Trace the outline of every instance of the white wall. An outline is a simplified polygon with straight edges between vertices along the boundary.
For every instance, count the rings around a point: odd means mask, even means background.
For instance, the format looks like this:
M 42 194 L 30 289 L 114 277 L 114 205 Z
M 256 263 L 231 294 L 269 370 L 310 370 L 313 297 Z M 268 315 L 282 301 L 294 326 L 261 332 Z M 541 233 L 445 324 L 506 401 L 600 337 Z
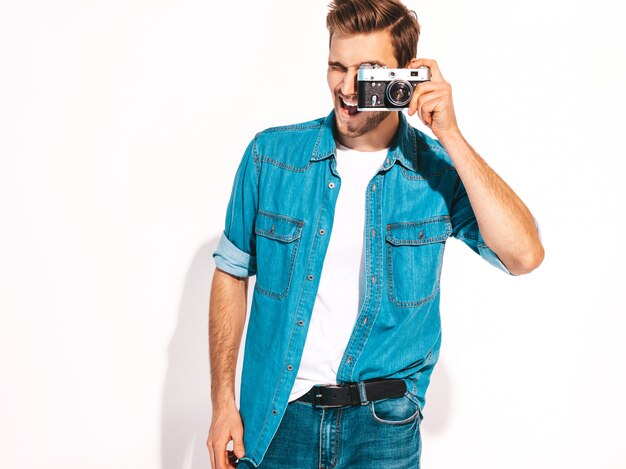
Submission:
M 0 466 L 9 468 L 92 469 L 197 469 L 210 467 L 205 443 L 210 417 L 206 316 L 213 263 L 211 255 L 221 231 L 232 180 L 244 147 L 256 130 L 326 115 L 331 105 L 325 79 L 327 36 L 324 23 L 327 1 L 219 2 L 148 0 L 71 1 L 1 0 L 0 5 Z M 541 223 L 546 259 L 532 275 L 512 279 L 489 265 L 455 239 L 448 242 L 442 282 L 443 349 L 427 398 L 423 428 L 423 468 L 623 468 L 626 464 L 626 340 L 624 184 L 624 35 L 620 17 L 607 1 L 481 2 L 406 2 L 418 11 L 423 30 L 417 55 L 437 59 L 445 78 L 452 84 L 459 125 L 470 142 L 527 204 Z

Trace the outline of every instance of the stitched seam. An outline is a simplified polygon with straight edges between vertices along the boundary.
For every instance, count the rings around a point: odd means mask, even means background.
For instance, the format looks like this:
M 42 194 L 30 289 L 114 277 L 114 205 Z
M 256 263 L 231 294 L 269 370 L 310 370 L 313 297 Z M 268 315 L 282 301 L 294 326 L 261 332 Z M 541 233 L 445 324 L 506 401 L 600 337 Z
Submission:
M 278 214 L 261 209 L 259 209 L 258 212 L 270 217 L 277 219 L 280 219 L 302 226 L 304 225 L 304 221 L 291 217 L 290 217 L 286 215 Z
M 478 240 L 478 236 L 471 233 L 460 232 L 457 234 L 457 238 L 463 238 L 472 240 L 476 241 Z
M 372 311 L 378 311 L 377 313 L 368 315 L 368 324 L 363 332 L 364 336 L 364 339 L 354 359 L 353 372 L 351 375 L 351 380 L 354 381 L 354 370 L 356 370 L 358 362 L 364 349 L 369 341 L 371 331 L 377 319 L 380 312 L 380 302 L 382 295 L 381 273 L 383 264 L 382 245 L 383 241 L 381 240 L 376 242 L 375 246 L 381 246 L 377 248 L 376 265 L 379 269 L 377 271 L 378 278 L 375 291 L 373 306 Z M 382 226 L 382 202 L 384 198 L 383 192 L 384 188 L 384 176 L 381 176 L 378 182 L 379 192 L 377 210 L 377 219 L 374 224 L 377 229 Z
M 263 161 L 278 167 L 294 172 L 306 172 L 314 162 L 309 161 L 307 165 L 303 167 L 297 167 L 272 158 L 267 156 L 258 156 Z
M 298 225 L 296 241 L 293 241 L 291 252 L 292 250 L 289 268 L 289 273 L 286 285 L 281 293 L 278 293 L 265 288 L 259 284 L 257 274 L 257 281 L 255 284 L 255 289 L 266 296 L 281 300 L 287 296 L 293 274 L 296 256 L 299 249 L 301 232 L 304 222 L 288 216 L 274 213 L 259 209 L 259 213 L 265 216 L 286 221 Z M 263 235 L 263 230 L 256 231 L 256 226 L 254 231 Z M 271 236 L 267 236 L 265 237 L 272 238 Z
M 376 401 L 370 402 L 370 407 L 371 415 L 373 416 L 374 420 L 382 424 L 387 425 L 402 425 L 407 424 L 416 419 L 420 412 L 420 407 L 416 403 L 417 410 L 410 416 L 403 420 L 397 421 L 384 420 L 377 416 L 375 412 L 374 405 Z M 406 391 L 404 395 L 400 397 L 408 399 L 415 404 L 415 402 L 406 395 Z
M 450 216 L 446 215 L 413 222 L 399 222 L 387 224 L 386 230 L 387 232 L 385 239 L 397 245 L 421 245 L 444 241 L 452 234 L 452 227 L 450 221 Z M 440 235 L 427 237 L 420 239 L 400 239 L 394 236 L 391 232 L 396 229 L 407 228 L 422 226 L 433 223 L 439 223 L 443 222 L 446 230 Z
M 282 300 L 287 295 L 290 285 L 293 274 L 296 256 L 299 249 L 300 241 L 299 239 L 291 244 L 293 246 L 291 258 L 289 268 L 289 274 L 286 285 L 281 293 L 277 293 L 270 290 L 266 289 L 259 285 L 258 280 L 258 274 L 257 277 L 257 281 L 255 284 L 255 288 L 261 293 L 273 298 Z
M 446 172 L 451 171 L 455 171 L 454 168 L 449 168 L 451 167 L 441 169 L 436 172 L 426 175 L 414 174 L 410 174 L 407 168 L 401 167 L 401 173 L 404 178 L 408 180 L 415 181 L 424 181 L 436 178 L 443 176 Z
M 271 232 L 258 227 L 258 224 L 255 225 L 255 233 L 262 235 L 268 238 L 275 239 L 287 242 L 290 242 L 296 239 L 300 238 L 303 225 L 305 222 L 285 215 L 274 214 L 274 213 L 259 209 L 257 214 L 278 220 L 282 220 L 294 225 L 294 232 L 288 235 L 281 235 L 275 231 Z
M 323 425 L 325 413 L 325 409 L 323 407 L 322 409 L 322 415 L 320 420 L 319 443 L 319 455 L 318 466 L 320 469 L 323 468 L 322 459 L 323 433 Z
M 387 224 L 386 230 L 390 231 L 396 228 L 407 226 L 420 226 L 432 223 L 435 223 L 443 221 L 446 222 L 446 228 L 448 228 L 450 217 L 449 215 L 444 215 L 417 221 L 407 222 L 399 222 L 391 223 Z
M 269 230 L 264 230 L 259 228 L 255 228 L 255 233 L 263 236 L 267 238 L 287 242 L 285 243 L 290 243 L 299 238 L 301 234 L 301 230 L 295 230 L 295 233 L 290 235 L 281 235 L 275 232 L 267 231 Z
M 260 173 L 261 171 L 261 161 L 260 161 L 257 149 L 257 140 L 256 135 L 253 141 L 252 151 L 254 166 L 255 166 L 255 170 L 257 174 L 257 189 L 258 191 Z
M 397 298 L 394 287 L 393 275 L 392 252 L 393 248 L 391 244 L 387 244 L 387 260 L 389 300 L 396 306 L 402 308 L 407 308 L 420 306 L 430 301 L 435 297 L 439 290 L 440 282 L 441 262 L 438 262 L 438 269 L 437 280 L 434 286 L 433 292 L 428 296 L 416 301 L 402 301 Z
M 283 131 L 296 130 L 296 131 L 317 129 L 322 126 L 320 120 L 316 120 L 308 123 L 294 124 L 280 126 L 276 126 L 265 129 L 256 135 L 262 135 L 268 133 L 273 133 Z

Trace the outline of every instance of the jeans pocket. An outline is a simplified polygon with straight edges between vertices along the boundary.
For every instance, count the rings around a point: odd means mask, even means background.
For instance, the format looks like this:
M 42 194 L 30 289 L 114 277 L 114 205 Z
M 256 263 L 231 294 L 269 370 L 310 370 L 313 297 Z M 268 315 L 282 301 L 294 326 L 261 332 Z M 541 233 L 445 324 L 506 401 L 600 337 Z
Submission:
M 295 261 L 299 246 L 302 229 L 304 222 L 291 217 L 259 209 L 255 224 L 256 244 L 257 274 L 255 289 L 263 294 L 276 299 L 283 299 L 288 293 L 294 269 Z
M 389 300 L 397 307 L 417 307 L 433 299 L 439 290 L 441 268 L 446 239 L 452 234 L 452 228 L 449 216 L 440 216 L 413 222 L 398 222 L 386 225 L 386 256 Z
M 410 423 L 420 417 L 421 421 L 421 411 L 420 407 L 414 400 L 409 397 L 408 390 L 403 396 L 371 401 L 369 404 L 370 413 L 375 420 L 380 423 L 390 425 L 402 425 Z

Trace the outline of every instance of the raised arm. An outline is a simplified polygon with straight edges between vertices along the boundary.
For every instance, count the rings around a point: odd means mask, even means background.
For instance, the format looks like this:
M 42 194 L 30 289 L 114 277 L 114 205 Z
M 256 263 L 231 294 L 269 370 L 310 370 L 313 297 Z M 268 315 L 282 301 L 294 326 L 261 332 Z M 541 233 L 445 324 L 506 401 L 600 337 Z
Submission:
M 451 86 L 443 78 L 436 62 L 428 59 L 413 59 L 408 67 L 415 68 L 425 65 L 431 69 L 431 81 L 419 84 L 413 96 L 409 109 L 409 116 L 417 113 L 419 117 L 433 132 L 447 151 L 464 186 L 482 236 L 485 242 L 512 274 L 517 275 L 528 273 L 540 265 L 544 257 L 544 251 L 536 224 L 531 213 L 524 203 L 513 191 L 488 165 L 474 150 L 463 137 L 458 127 L 452 101 Z

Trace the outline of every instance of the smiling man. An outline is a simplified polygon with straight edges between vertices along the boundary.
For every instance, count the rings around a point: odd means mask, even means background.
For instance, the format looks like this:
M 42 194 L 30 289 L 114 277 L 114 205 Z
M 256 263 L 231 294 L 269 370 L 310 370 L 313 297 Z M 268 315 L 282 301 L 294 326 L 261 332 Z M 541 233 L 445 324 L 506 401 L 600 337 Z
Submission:
M 439 283 L 446 239 L 454 236 L 495 267 L 512 276 L 530 272 L 541 263 L 544 254 L 535 220 L 526 206 L 464 139 L 456 123 L 451 90 L 434 60 L 415 58 L 420 29 L 415 16 L 396 0 L 337 0 L 330 5 L 327 23 L 330 34 L 328 81 L 334 108 L 326 118 L 266 130 L 253 137 L 238 167 L 227 210 L 225 229 L 214 255 L 216 266 L 212 287 L 209 320 L 213 415 L 207 443 L 213 467 L 310 468 L 419 468 L 421 449 L 420 425 L 430 376 L 439 356 L 441 332 Z M 437 138 L 432 138 L 412 127 L 401 111 L 357 111 L 357 71 L 363 62 L 393 68 L 430 67 L 431 81 L 418 84 L 407 113 L 418 116 Z M 234 399 L 235 371 L 246 311 L 248 277 L 257 275 L 244 352 L 239 410 Z

